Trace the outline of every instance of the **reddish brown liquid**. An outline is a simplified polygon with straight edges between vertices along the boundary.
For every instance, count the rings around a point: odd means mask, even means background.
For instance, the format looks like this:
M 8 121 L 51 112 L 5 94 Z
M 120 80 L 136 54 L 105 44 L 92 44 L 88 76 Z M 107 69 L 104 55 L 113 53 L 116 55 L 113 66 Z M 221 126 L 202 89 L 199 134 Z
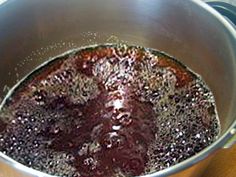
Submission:
M 127 47 L 102 46 L 82 50 L 70 56 L 66 55 L 52 62 L 35 73 L 12 95 L 12 99 L 6 102 L 0 123 L 0 128 L 2 144 L 0 140 L 0 150 L 24 164 L 48 173 L 65 176 L 100 177 L 120 176 L 118 175 L 133 176 L 144 174 L 153 158 L 152 153 L 158 154 L 172 152 L 171 148 L 167 149 L 168 141 L 171 142 L 176 132 L 167 136 L 163 131 L 162 123 L 169 122 L 161 119 L 168 110 L 164 111 L 165 105 L 158 106 L 158 100 L 166 101 L 164 96 L 168 98 L 167 102 L 174 107 L 180 102 L 180 96 L 171 94 L 170 90 L 174 88 L 178 91 L 194 82 L 198 78 L 180 63 L 163 54 L 157 53 L 153 54 L 141 48 Z M 198 152 L 214 140 L 218 132 L 217 121 L 212 127 L 210 123 L 216 121 L 216 113 L 212 102 L 202 103 L 197 106 L 203 110 L 200 114 L 205 116 L 192 119 L 203 128 L 194 130 L 190 136 L 203 136 L 203 142 L 197 150 L 190 149 L 187 156 L 174 161 L 179 155 L 171 155 L 167 164 L 172 165 Z M 71 172 L 66 172 L 68 167 L 61 165 L 59 169 L 53 160 L 44 167 L 39 166 L 37 162 L 44 163 L 43 158 L 54 159 L 55 153 L 67 154 L 66 164 L 72 168 Z M 210 93 L 207 89 L 200 85 L 188 92 L 193 98 L 199 87 L 205 89 L 205 93 Z M 180 107 L 176 115 L 168 114 L 173 117 L 182 117 Z M 185 133 L 185 124 L 181 123 L 178 127 Z M 20 142 L 21 137 L 27 140 L 24 146 Z M 37 153 L 35 161 L 28 155 Z M 18 147 L 24 147 L 25 151 L 16 151 Z M 187 141 L 182 138 L 177 141 L 176 152 L 178 149 L 178 141 Z M 156 162 L 166 155 L 154 158 Z M 149 148 L 157 142 L 155 150 Z M 176 129 L 174 125 L 165 131 Z M 211 133 L 208 135 L 203 135 L 204 130 Z M 19 144 L 14 148 L 10 148 L 15 143 Z M 166 82 L 158 79 L 171 79 Z M 156 170 L 164 168 L 157 165 Z M 22 157 L 29 156 L 28 160 Z M 16 136 L 13 141 L 12 135 Z M 207 136 L 212 138 L 207 140 Z
M 65 109 L 71 112 L 74 119 L 80 119 L 80 125 L 70 125 L 69 129 L 65 131 L 58 130 L 58 131 L 51 130 L 53 123 L 49 124 L 48 128 L 43 132 L 43 136 L 52 138 L 53 140 L 51 146 L 49 147 L 57 151 L 64 151 L 74 155 L 75 160 L 74 164 L 78 170 L 82 175 L 99 176 L 108 176 L 112 174 L 114 169 L 118 167 L 133 175 L 140 175 L 144 170 L 145 164 L 147 160 L 147 147 L 148 145 L 154 137 L 155 128 L 152 120 L 154 116 L 152 106 L 148 103 L 140 103 L 137 99 L 131 92 L 131 88 L 125 88 L 124 95 L 117 94 L 113 95 L 101 86 L 100 93 L 97 98 L 89 101 L 84 105 L 74 105 L 72 104 L 64 98 L 60 98 L 60 100 L 56 100 L 56 105 L 46 105 L 54 110 L 58 103 Z M 101 145 L 100 149 L 96 152 L 87 149 L 81 154 L 77 151 L 86 143 L 90 144 L 95 142 Z M 106 106 L 106 104 L 123 98 L 125 102 L 120 109 L 113 106 Z

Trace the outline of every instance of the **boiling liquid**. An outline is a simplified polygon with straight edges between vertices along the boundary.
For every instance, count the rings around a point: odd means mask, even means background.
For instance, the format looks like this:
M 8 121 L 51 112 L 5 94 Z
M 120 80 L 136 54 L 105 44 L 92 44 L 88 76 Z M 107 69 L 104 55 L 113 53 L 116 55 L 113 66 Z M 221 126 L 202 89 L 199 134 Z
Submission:
M 134 176 L 146 174 L 161 170 L 176 164 L 194 155 L 215 141 L 220 131 L 219 122 L 212 93 L 200 77 L 195 74 L 178 61 L 160 52 L 139 47 L 123 45 L 102 45 L 72 51 L 62 56 L 56 58 L 37 70 L 23 81 L 6 101 L 1 109 L 0 118 L 0 151 L 21 163 L 27 166 L 46 173 L 54 175 L 72 177 L 97 177 Z

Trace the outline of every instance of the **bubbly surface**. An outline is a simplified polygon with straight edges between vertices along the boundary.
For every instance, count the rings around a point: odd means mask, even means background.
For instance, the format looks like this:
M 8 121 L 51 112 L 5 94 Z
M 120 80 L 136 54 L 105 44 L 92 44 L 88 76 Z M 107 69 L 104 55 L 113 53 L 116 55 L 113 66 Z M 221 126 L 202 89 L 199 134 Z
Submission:
M 220 126 L 217 114 L 213 95 L 201 78 L 175 59 L 159 51 L 134 46 L 120 45 L 101 45 L 75 50 L 55 58 L 29 75 L 14 91 L 4 104 L 0 112 L 0 151 L 24 165 L 49 174 L 65 177 L 124 177 L 142 175 L 165 169 L 182 161 L 194 155 L 215 141 L 220 131 Z

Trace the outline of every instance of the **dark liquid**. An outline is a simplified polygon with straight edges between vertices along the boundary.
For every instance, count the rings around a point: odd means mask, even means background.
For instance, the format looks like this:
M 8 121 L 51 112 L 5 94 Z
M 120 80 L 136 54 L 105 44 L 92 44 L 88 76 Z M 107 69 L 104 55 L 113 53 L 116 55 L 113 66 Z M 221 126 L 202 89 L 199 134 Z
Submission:
M 75 51 L 55 59 L 29 76 L 15 91 L 2 107 L 0 118 L 0 151 L 25 165 L 47 173 L 60 176 L 77 177 L 102 177 L 143 175 L 166 168 L 182 161 L 202 150 L 216 139 L 220 129 L 213 97 L 211 92 L 201 79 L 176 60 L 160 52 L 137 47 L 122 45 L 109 45 L 88 48 Z

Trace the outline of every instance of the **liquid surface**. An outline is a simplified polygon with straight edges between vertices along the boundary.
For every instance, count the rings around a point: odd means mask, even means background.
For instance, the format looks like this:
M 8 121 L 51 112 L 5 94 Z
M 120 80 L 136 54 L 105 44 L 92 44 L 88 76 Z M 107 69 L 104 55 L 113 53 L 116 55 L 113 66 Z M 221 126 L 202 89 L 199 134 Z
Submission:
M 16 88 L 11 97 L 7 98 L 0 111 L 0 151 L 24 165 L 49 174 L 68 177 L 117 177 L 142 175 L 161 170 L 176 164 L 194 155 L 212 143 L 218 136 L 220 129 L 213 96 L 206 84 L 195 74 L 178 61 L 158 51 L 133 46 L 119 45 L 102 45 L 72 51 L 56 58 L 35 71 Z

